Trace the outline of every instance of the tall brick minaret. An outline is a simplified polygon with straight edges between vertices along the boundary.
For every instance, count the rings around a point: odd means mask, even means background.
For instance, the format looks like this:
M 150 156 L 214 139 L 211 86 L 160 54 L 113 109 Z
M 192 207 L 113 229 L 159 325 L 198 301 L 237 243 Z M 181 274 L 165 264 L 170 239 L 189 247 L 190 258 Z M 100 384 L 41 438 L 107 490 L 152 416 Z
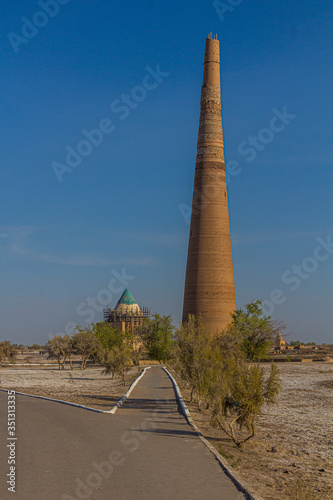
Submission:
M 193 196 L 184 296 L 183 315 L 183 322 L 187 321 L 189 313 L 202 318 L 212 335 L 226 327 L 231 320 L 230 314 L 236 309 L 234 278 L 231 247 L 229 218 L 221 112 L 220 69 L 219 40 L 210 37 L 206 39 L 205 50 L 203 83 L 201 91 L 201 106 Z

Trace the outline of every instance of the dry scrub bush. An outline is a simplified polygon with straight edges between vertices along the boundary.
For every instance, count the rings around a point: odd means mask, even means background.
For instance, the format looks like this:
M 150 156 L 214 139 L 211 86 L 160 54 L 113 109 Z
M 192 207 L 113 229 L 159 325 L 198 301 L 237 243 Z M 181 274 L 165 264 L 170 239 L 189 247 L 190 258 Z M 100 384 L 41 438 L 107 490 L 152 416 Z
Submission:
M 191 402 L 195 393 L 197 400 L 198 408 L 200 411 L 202 401 L 207 399 L 211 384 L 215 374 L 215 366 L 219 361 L 219 351 L 212 344 L 210 335 L 205 328 L 201 321 L 196 319 L 194 316 L 190 316 L 188 321 L 182 325 L 180 329 L 176 333 L 176 340 L 173 353 L 173 367 L 178 372 L 182 379 L 190 385 L 191 389 Z
M 111 374 L 113 379 L 116 374 L 120 376 L 122 380 L 124 385 L 126 384 L 126 373 L 131 369 L 132 365 L 131 357 L 132 355 L 132 351 L 130 347 L 125 342 L 119 347 L 115 347 L 112 349 L 104 352 L 104 357 L 102 361 L 104 367 L 103 374 Z
M 280 387 L 278 371 L 275 365 L 272 363 L 269 375 L 265 378 L 264 368 L 256 364 L 248 364 L 238 360 L 238 362 L 234 362 L 224 371 L 224 375 L 220 385 L 215 386 L 214 397 L 212 401 L 212 424 L 218 426 L 231 437 L 237 446 L 240 447 L 255 435 L 255 422 L 257 417 L 265 407 L 275 403 Z M 242 431 L 244 428 L 247 432 L 247 437 L 241 437 L 238 431 Z
M 279 375 L 276 366 L 272 363 L 270 373 L 265 377 L 264 368 L 257 363 L 247 361 L 243 346 L 242 336 L 235 334 L 235 330 L 230 330 L 216 338 L 212 338 L 200 319 L 189 315 L 189 320 L 177 331 L 174 351 L 173 366 L 180 375 L 191 387 L 191 397 L 196 394 L 199 411 L 204 403 L 211 413 L 211 424 L 220 428 L 240 447 L 255 435 L 255 422 L 264 407 L 275 403 L 280 388 Z
M 9 361 L 11 364 L 15 364 L 16 357 L 17 353 L 16 350 L 10 341 L 5 340 L 5 341 L 0 342 L 0 363 L 1 367 L 4 366 L 5 361 Z

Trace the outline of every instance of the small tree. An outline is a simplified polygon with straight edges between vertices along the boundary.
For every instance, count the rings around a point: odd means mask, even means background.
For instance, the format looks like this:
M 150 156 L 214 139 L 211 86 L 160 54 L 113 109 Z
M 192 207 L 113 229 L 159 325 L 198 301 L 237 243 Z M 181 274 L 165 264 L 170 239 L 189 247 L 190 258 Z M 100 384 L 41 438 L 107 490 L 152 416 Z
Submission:
M 277 334 L 285 330 L 286 326 L 283 322 L 274 320 L 269 316 L 264 315 L 262 308 L 262 301 L 258 300 L 250 303 L 245 306 L 245 311 L 238 308 L 232 316 L 233 320 L 229 326 L 228 331 L 231 335 L 240 336 L 242 340 L 242 349 L 249 360 L 259 360 L 266 357 L 270 348 L 274 344 Z
M 47 342 L 46 347 L 48 355 L 48 358 L 53 359 L 51 358 L 56 358 L 59 366 L 59 370 L 64 368 L 64 362 L 66 358 L 68 350 L 68 343 L 69 339 L 68 335 L 62 338 L 60 335 L 55 335 L 52 339 Z
M 62 342 L 63 352 L 63 366 L 65 365 L 66 359 L 69 359 L 70 369 L 73 370 L 72 362 L 73 350 L 73 344 L 71 339 L 67 333 L 63 338 Z
M 139 367 L 140 365 L 140 361 L 143 349 L 143 342 L 141 329 L 137 328 L 132 331 L 132 330 L 127 333 L 126 334 L 127 339 L 132 348 L 132 355 L 131 353 L 132 360 L 134 365 Z
M 237 446 L 239 447 L 255 435 L 255 423 L 256 419 L 264 407 L 275 403 L 280 389 L 279 373 L 274 363 L 271 364 L 271 369 L 269 375 L 265 378 L 264 368 L 256 364 L 248 364 L 238 359 L 237 361 L 229 359 L 228 368 L 223 370 L 223 377 L 220 377 L 220 383 L 215 385 L 212 400 L 212 423 L 218 426 L 231 437 Z M 241 437 L 239 433 L 244 427 L 247 431 L 247 436 Z
M 170 358 L 173 344 L 173 335 L 174 329 L 171 316 L 161 316 L 157 313 L 153 315 L 152 319 L 146 319 L 143 324 L 142 331 L 142 336 L 145 347 L 150 358 L 159 361 L 159 363 L 164 363 Z
M 10 363 L 15 364 L 15 363 L 17 352 L 15 348 L 11 343 L 10 341 L 7 340 L 0 342 L 0 362 L 2 367 L 5 361 L 9 361 Z
M 211 421 L 213 425 L 218 426 L 228 434 L 239 447 L 255 435 L 255 423 L 258 416 L 264 407 L 275 403 L 280 388 L 278 371 L 273 363 L 269 375 L 265 376 L 264 368 L 258 364 L 249 363 L 248 357 L 254 358 L 263 353 L 262 346 L 260 342 L 250 349 L 246 341 L 250 338 L 255 343 L 252 337 L 245 335 L 250 332 L 249 327 L 257 324 L 254 320 L 246 322 L 245 319 L 252 319 L 261 312 L 255 306 L 254 310 L 250 305 L 247 310 L 248 317 L 243 311 L 236 311 L 233 324 L 226 331 L 212 338 L 200 319 L 190 316 L 188 321 L 176 332 L 176 336 L 173 363 L 180 376 L 192 387 L 191 400 L 194 391 L 197 395 L 199 410 L 202 401 L 206 401 L 211 413 Z M 263 324 L 259 332 L 263 330 Z
M 297 346 L 302 345 L 302 342 L 298 340 L 294 341 L 292 341 L 294 340 L 290 341 L 289 345 L 292 346 Z
M 104 349 L 109 350 L 115 347 L 119 347 L 122 345 L 124 338 L 124 333 L 119 329 L 112 326 L 112 324 L 105 322 L 100 322 L 92 325 L 92 331 L 94 335 L 96 340 L 101 348 Z
M 132 351 L 131 347 L 125 342 L 119 347 L 117 346 L 109 350 L 104 351 L 102 363 L 104 367 L 103 374 L 111 374 L 113 379 L 117 373 L 122 380 L 124 385 L 126 384 L 126 373 L 130 370 L 132 365 L 131 361 Z
M 210 334 L 201 321 L 190 315 L 188 321 L 181 325 L 180 329 L 176 331 L 176 338 L 173 364 L 175 369 L 180 375 L 191 387 L 191 402 L 193 398 L 193 393 L 196 393 L 198 408 L 200 411 L 202 399 L 207 396 L 211 383 L 214 378 L 220 359 L 220 352 L 217 348 L 215 341 L 213 341 Z
M 140 362 L 142 351 L 142 347 L 140 346 L 133 346 L 132 344 L 131 358 L 135 366 L 140 367 Z
M 96 356 L 98 351 L 98 344 L 95 335 L 94 335 L 92 327 L 87 327 L 83 328 L 77 325 L 76 329 L 72 335 L 72 344 L 75 351 L 81 358 L 81 370 L 84 370 L 88 361 L 91 357 Z
M 3 343 L 0 343 L 0 361 L 1 367 L 3 367 L 4 362 L 6 358 L 4 350 L 2 345 L 1 344 Z

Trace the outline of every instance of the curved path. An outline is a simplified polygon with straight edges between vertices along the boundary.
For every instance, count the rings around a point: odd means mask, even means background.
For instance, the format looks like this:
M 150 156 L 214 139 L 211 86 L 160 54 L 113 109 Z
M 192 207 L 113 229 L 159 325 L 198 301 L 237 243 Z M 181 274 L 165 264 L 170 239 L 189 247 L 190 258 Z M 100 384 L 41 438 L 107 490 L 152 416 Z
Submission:
M 133 391 L 130 397 L 115 415 L 100 414 L 48 401 L 16 395 L 17 415 L 16 469 L 17 473 L 16 493 L 7 492 L 6 475 L 9 471 L 7 440 L 7 393 L 0 392 L 0 471 L 0 500 L 9 498 L 19 500 L 167 500 L 207 499 L 240 500 L 245 498 L 226 475 L 212 454 L 202 442 L 180 413 L 171 381 L 165 372 L 159 367 L 152 367 L 144 376 Z

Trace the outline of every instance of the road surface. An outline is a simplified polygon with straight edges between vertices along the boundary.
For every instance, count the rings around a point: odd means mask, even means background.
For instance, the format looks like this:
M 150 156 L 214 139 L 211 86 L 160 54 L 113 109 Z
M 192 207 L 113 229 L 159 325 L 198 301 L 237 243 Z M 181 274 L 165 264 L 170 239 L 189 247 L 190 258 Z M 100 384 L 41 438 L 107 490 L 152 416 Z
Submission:
M 7 392 L 0 392 L 0 435 L 1 439 L 0 458 L 1 472 L 0 499 L 31 500 L 167 500 L 207 499 L 240 500 L 245 498 L 223 471 L 214 456 L 202 442 L 180 413 L 172 384 L 166 373 L 159 367 L 151 367 L 132 392 L 130 397 L 115 415 L 97 413 L 49 401 L 16 395 L 16 442 L 7 440 Z M 15 493 L 8 491 L 9 469 L 8 458 L 11 449 L 15 456 Z

